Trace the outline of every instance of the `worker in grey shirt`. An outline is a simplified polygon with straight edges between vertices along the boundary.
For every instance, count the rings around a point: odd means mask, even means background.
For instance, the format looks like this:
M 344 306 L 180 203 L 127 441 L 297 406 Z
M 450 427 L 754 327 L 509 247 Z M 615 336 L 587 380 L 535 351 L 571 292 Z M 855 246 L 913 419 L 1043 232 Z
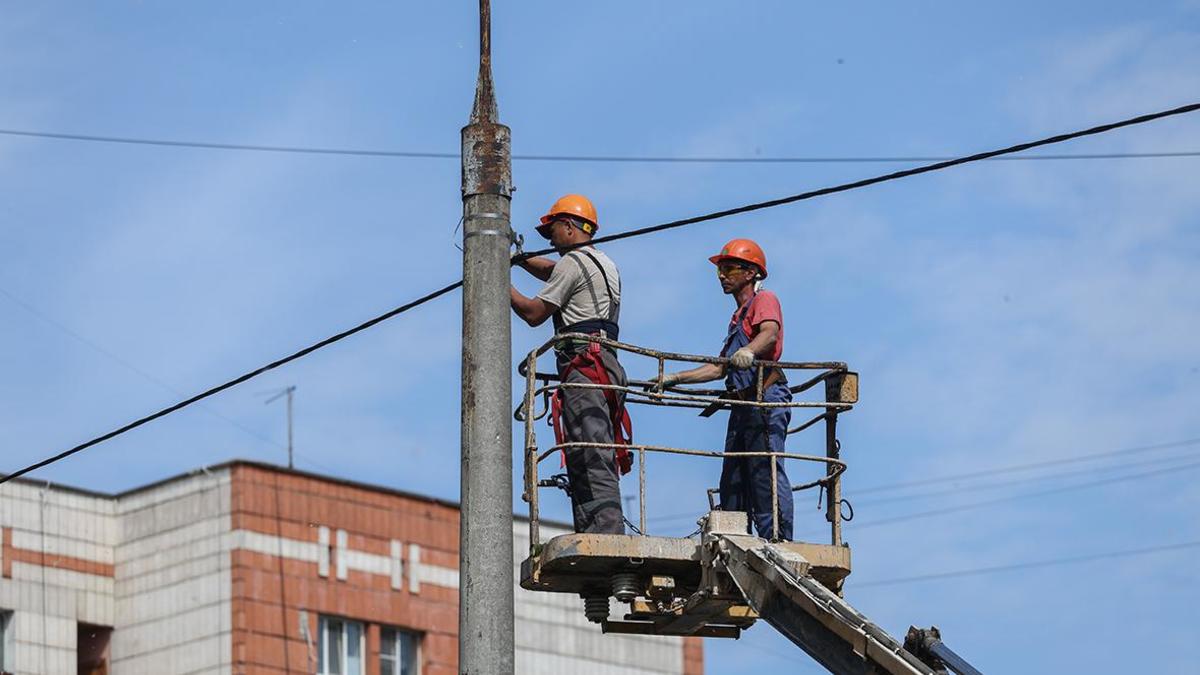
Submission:
M 617 267 L 606 255 L 588 244 L 599 227 L 596 212 L 590 200 L 578 194 L 561 197 L 542 218 L 538 231 L 561 253 L 558 262 L 544 257 L 525 259 L 519 264 L 533 276 L 547 282 L 537 295 L 529 299 L 514 288 L 510 290 L 512 310 L 531 326 L 538 326 L 552 317 L 556 335 L 578 333 L 598 335 L 615 340 L 619 338 L 620 280 Z M 557 389 L 550 410 L 558 444 L 578 442 L 602 444 L 608 447 L 576 447 L 563 449 L 576 532 L 623 534 L 625 530 L 620 496 L 619 477 L 630 470 L 631 456 L 623 446 L 632 439 L 624 392 L 595 388 L 564 388 Z M 562 339 L 555 345 L 560 382 L 626 386 L 626 376 L 613 349 L 579 339 Z

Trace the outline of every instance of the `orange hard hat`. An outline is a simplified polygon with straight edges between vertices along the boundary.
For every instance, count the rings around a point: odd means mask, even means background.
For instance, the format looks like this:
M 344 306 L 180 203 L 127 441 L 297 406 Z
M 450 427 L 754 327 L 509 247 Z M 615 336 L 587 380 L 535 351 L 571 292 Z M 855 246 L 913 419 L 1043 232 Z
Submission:
M 566 215 L 585 221 L 584 231 L 594 235 L 599 228 L 596 209 L 588 198 L 577 194 L 568 194 L 558 199 L 540 219 L 541 225 L 537 227 L 539 234 L 548 239 L 550 234 L 547 227 L 557 216 Z
M 767 272 L 766 258 L 762 249 L 757 243 L 750 239 L 738 238 L 730 241 L 724 245 L 718 254 L 708 258 L 712 263 L 717 264 L 728 260 L 749 263 L 755 265 L 760 271 L 760 278 L 767 278 Z

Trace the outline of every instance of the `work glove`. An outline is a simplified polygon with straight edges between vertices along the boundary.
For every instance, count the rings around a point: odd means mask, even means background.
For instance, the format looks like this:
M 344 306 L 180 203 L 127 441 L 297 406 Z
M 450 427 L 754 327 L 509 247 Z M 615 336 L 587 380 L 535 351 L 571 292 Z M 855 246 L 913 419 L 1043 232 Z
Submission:
M 648 380 L 647 391 L 661 392 L 666 388 L 678 383 L 680 378 L 678 373 L 665 373 L 660 380 L 657 376 Z
M 730 358 L 730 364 L 736 369 L 747 369 L 753 364 L 755 357 L 754 352 L 747 347 L 743 347 L 735 352 Z

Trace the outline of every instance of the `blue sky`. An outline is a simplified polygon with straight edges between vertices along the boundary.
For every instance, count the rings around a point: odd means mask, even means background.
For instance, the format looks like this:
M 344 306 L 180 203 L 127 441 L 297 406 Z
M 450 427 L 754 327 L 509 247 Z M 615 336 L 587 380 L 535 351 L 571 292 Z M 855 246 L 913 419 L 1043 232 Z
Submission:
M 1195 468 L 871 527 L 873 521 L 1195 462 L 1198 446 L 1181 446 L 1060 467 L 1088 471 L 1120 462 L 1166 462 L 1002 487 L 962 480 L 909 490 L 905 500 L 870 503 L 872 486 L 1200 437 L 1200 197 L 1193 159 L 993 163 L 966 167 L 609 246 L 624 275 L 623 337 L 634 343 L 693 353 L 716 350 L 731 308 L 705 258 L 731 236 L 753 236 L 766 248 L 787 321 L 786 358 L 845 360 L 862 374 L 862 402 L 840 425 L 858 521 L 846 527 L 856 562 L 846 598 L 893 633 L 931 623 L 985 672 L 1188 673 L 1200 594 L 1196 550 L 940 580 L 854 588 L 862 582 L 1200 540 Z M 4 468 L 23 466 L 315 341 L 459 277 L 461 260 L 452 235 L 460 212 L 458 161 L 294 155 L 122 146 L 0 136 L 0 407 Z M 941 155 L 982 150 L 1196 101 L 1200 96 L 1200 2 L 859 3 L 841 8 L 790 3 L 496 3 L 494 41 L 499 106 L 518 154 L 817 156 Z M 475 3 L 4 3 L 0 35 L 0 128 L 237 143 L 454 152 L 472 100 L 476 54 Z M 456 294 L 39 473 L 49 480 L 115 491 L 233 457 L 283 462 L 283 408 L 260 394 L 295 384 L 298 467 L 457 499 L 459 302 Z M 585 192 L 596 201 L 607 233 L 684 217 L 893 170 L 894 164 L 657 165 L 517 162 L 513 222 L 528 233 L 538 212 L 562 192 Z M 710 672 L 821 671 L 762 625 L 738 643 L 707 641 Z M 1192 115 L 1058 147 L 1055 152 L 1200 151 L 1200 119 Z M 700 509 L 717 467 L 663 460 L 650 467 L 652 517 Z M 691 447 L 719 448 L 724 422 L 635 409 L 638 438 Z M 814 494 L 797 499 L 797 532 L 819 528 Z M 523 354 L 549 334 L 514 324 L 514 351 Z M 792 450 L 817 450 L 817 436 L 791 440 Z M 689 530 L 685 519 L 661 522 L 663 533 Z M 552 515 L 566 515 L 560 498 L 548 496 Z M 646 375 L 651 366 L 630 360 L 631 375 Z

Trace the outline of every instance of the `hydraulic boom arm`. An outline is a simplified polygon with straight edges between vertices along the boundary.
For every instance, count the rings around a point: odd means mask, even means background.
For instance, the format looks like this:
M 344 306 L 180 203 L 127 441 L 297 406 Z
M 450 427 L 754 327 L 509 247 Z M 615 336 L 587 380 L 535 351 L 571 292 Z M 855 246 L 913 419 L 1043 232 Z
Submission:
M 723 568 L 758 615 L 830 671 L 839 675 L 934 675 L 938 672 L 905 650 L 902 645 L 828 589 L 806 574 L 806 564 L 800 556 L 753 537 L 721 534 L 715 542 Z

